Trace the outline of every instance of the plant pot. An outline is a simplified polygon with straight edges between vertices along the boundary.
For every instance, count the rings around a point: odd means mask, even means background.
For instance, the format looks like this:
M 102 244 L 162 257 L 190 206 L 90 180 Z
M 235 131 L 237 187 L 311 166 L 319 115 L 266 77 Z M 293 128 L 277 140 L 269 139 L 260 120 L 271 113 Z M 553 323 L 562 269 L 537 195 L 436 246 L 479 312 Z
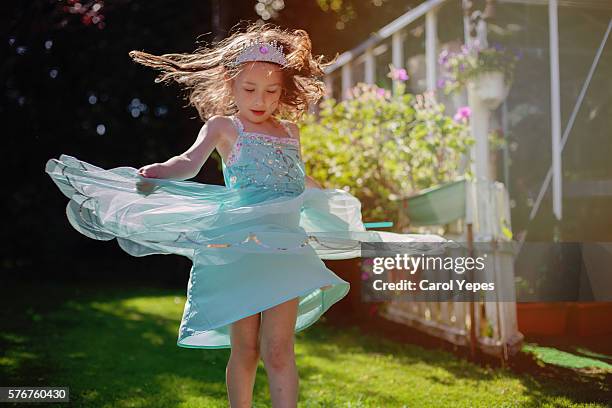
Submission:
M 568 307 L 566 303 L 562 302 L 553 302 L 551 303 L 517 303 L 517 319 L 519 331 L 525 335 L 542 335 L 549 336 L 565 334 L 567 330 L 568 312 Z
M 569 310 L 568 319 L 568 333 L 572 335 L 581 336 L 608 334 L 612 333 L 612 302 L 571 302 L 568 306 Z
M 505 99 L 509 92 L 509 86 L 505 82 L 503 73 L 498 71 L 491 72 L 485 72 L 481 74 L 475 79 L 468 81 L 468 86 L 479 98 L 488 109 L 493 110 L 497 108 Z
M 448 224 L 465 215 L 465 178 L 455 181 L 431 187 L 421 191 L 417 194 L 407 198 L 407 213 L 412 227 Z

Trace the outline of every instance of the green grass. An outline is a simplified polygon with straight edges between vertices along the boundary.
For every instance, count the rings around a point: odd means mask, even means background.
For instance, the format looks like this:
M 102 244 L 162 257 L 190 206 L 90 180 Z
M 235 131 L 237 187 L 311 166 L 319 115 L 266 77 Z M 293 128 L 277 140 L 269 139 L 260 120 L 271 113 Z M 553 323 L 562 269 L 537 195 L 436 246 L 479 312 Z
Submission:
M 70 386 L 71 402 L 68 406 L 99 407 L 227 407 L 224 370 L 230 350 L 185 349 L 176 346 L 177 333 L 185 299 L 184 292 L 173 290 L 111 287 L 87 288 L 33 285 L 26 287 L 3 287 L 0 293 L 2 299 L 0 341 L 0 385 Z M 375 334 L 365 335 L 356 328 L 334 328 L 323 320 L 296 335 L 296 354 L 300 380 L 300 407 L 552 407 L 607 406 L 602 404 L 587 404 L 591 397 L 584 389 L 567 387 L 553 380 L 515 374 L 505 369 L 483 368 L 444 352 L 386 340 Z M 254 407 L 271 407 L 264 368 L 260 361 L 254 392 Z
M 530 343 L 526 343 L 523 347 L 524 351 L 532 353 L 541 361 L 548 364 L 553 364 L 562 367 L 577 369 L 600 369 L 612 372 L 612 365 L 597 359 L 583 356 L 576 354 L 563 351 L 553 347 L 546 347 Z M 609 358 L 608 356 L 601 354 L 591 352 L 587 350 L 577 349 L 584 354 L 599 358 Z

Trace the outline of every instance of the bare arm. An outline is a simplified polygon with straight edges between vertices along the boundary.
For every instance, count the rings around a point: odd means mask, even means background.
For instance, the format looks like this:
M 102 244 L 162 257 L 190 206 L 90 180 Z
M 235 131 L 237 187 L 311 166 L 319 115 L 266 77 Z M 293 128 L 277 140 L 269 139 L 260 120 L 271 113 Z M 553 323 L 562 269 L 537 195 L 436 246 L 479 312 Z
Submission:
M 195 177 L 199 171 L 219 142 L 224 118 L 219 116 L 214 116 L 207 121 L 202 127 L 198 134 L 196 140 L 188 150 L 181 154 L 173 157 L 162 163 L 155 163 L 141 168 L 138 172 L 145 177 L 180 180 L 185 180 Z
M 306 186 L 308 188 L 316 188 L 323 189 L 323 187 L 314 179 L 310 176 L 307 175 L 305 178 Z

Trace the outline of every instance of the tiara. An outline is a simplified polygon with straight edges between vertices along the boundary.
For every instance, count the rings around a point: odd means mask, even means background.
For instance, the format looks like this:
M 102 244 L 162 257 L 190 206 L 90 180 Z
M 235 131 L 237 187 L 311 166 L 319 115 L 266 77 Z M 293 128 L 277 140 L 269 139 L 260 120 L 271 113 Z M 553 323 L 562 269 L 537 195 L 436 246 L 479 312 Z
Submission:
M 234 67 L 242 63 L 250 61 L 255 61 L 270 62 L 285 66 L 287 65 L 287 61 L 283 52 L 283 46 L 278 44 L 277 40 L 273 40 L 269 42 L 262 42 L 255 40 L 249 40 L 248 42 L 241 45 L 239 54 L 231 64 Z

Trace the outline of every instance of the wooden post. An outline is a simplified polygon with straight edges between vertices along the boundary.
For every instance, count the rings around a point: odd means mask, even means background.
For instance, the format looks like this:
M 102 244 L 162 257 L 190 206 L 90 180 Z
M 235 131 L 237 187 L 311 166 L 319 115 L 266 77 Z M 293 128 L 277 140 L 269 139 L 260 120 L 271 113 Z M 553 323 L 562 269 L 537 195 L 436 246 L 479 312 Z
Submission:
M 404 63 L 403 48 L 403 42 L 402 35 L 401 31 L 396 31 L 392 36 L 392 64 L 397 68 L 407 68 Z M 393 92 L 396 94 L 398 91 L 398 86 L 401 81 L 395 80 L 393 83 Z
M 350 61 L 341 67 L 341 72 L 342 94 L 339 100 L 343 100 L 347 99 L 347 93 L 349 89 L 353 86 L 352 71 L 352 62 Z
M 375 59 L 372 48 L 368 48 L 365 52 L 364 71 L 364 75 L 365 83 L 370 84 L 375 84 Z
M 469 314 L 470 316 L 470 354 L 473 359 L 476 355 L 477 349 L 476 347 L 477 341 L 476 331 L 475 302 L 473 298 L 470 302 Z M 472 222 L 466 224 L 468 255 L 469 257 L 473 257 L 474 253 L 473 242 L 473 237 Z M 470 279 L 473 279 L 473 273 L 471 270 L 468 272 L 470 275 Z
M 557 220 L 561 220 L 562 216 L 562 169 L 561 122 L 560 91 L 559 45 L 558 22 L 558 4 L 557 0 L 549 0 L 549 6 L 548 10 L 549 18 L 550 79 L 551 83 L 551 127 L 552 149 L 552 192 L 553 212 Z
M 426 15 L 426 68 L 427 90 L 434 93 L 436 90 L 436 79 L 437 57 L 437 44 L 438 40 L 437 31 L 437 9 L 433 7 Z

